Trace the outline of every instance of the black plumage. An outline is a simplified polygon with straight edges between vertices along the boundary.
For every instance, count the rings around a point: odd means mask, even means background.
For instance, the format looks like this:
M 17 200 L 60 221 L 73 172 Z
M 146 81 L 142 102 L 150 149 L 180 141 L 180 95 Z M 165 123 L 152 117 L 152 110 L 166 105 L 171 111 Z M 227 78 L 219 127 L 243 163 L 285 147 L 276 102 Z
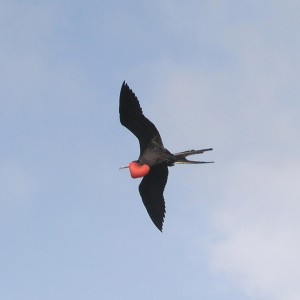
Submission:
M 128 86 L 125 82 L 123 82 L 120 94 L 120 103 L 119 107 L 120 119 L 121 124 L 131 131 L 138 139 L 140 144 L 140 152 L 141 154 L 148 148 L 149 142 L 153 140 L 154 142 L 163 147 L 162 140 L 158 131 L 153 123 L 144 116 L 138 100 L 134 93 Z
M 138 166 L 148 165 L 150 167 L 150 171 L 143 178 L 139 186 L 139 191 L 144 204 L 151 219 L 158 229 L 162 231 L 165 214 L 165 203 L 163 193 L 167 182 L 168 174 L 168 166 L 172 166 L 176 163 L 190 163 L 195 164 L 208 162 L 196 161 L 190 161 L 186 159 L 186 156 L 203 153 L 203 152 L 212 150 L 212 148 L 197 150 L 191 150 L 173 154 L 164 148 L 162 140 L 158 131 L 154 124 L 144 116 L 138 100 L 134 93 L 125 82 L 123 82 L 120 93 L 119 110 L 121 124 L 131 131 L 139 140 L 140 148 L 140 156 L 136 162 Z

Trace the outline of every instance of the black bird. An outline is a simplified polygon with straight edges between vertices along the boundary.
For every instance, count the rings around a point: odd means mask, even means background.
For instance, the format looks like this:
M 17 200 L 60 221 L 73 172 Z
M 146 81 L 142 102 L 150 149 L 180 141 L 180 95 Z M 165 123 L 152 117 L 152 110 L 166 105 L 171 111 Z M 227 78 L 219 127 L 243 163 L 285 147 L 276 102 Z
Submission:
M 164 148 L 162 140 L 158 131 L 153 123 L 144 116 L 138 100 L 134 93 L 124 81 L 122 85 L 120 93 L 119 108 L 120 120 L 121 124 L 131 131 L 139 139 L 140 149 L 140 155 L 138 160 L 132 162 L 127 166 L 120 168 L 129 168 L 132 178 L 144 177 L 139 186 L 140 195 L 150 217 L 157 228 L 161 231 L 165 215 L 165 203 L 163 193 L 168 177 L 168 167 L 172 166 L 176 163 L 195 164 L 211 163 L 213 162 L 195 161 L 191 161 L 185 158 L 190 155 L 200 154 L 214 149 L 210 148 L 199 150 L 190 150 L 173 154 Z

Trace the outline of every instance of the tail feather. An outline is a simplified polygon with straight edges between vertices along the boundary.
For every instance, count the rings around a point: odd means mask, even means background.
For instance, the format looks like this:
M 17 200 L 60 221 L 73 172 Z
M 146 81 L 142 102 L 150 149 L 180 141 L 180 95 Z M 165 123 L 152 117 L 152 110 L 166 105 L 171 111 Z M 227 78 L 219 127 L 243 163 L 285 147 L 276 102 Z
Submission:
M 205 153 L 203 152 L 214 150 L 211 148 L 206 148 L 208 149 L 194 150 L 190 150 L 182 152 L 176 153 L 174 154 L 175 158 L 175 163 L 188 164 L 198 164 L 211 163 L 215 163 L 212 161 L 207 162 L 205 161 L 193 161 L 186 159 L 186 157 L 191 155 L 200 154 Z

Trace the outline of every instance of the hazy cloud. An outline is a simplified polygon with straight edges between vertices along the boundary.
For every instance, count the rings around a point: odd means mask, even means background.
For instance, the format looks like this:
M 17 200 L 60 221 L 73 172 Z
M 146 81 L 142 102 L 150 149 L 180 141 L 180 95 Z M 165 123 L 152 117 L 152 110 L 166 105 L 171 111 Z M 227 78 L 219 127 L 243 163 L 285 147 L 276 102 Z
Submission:
M 91 298 L 106 294 L 110 299 L 152 297 L 155 289 L 163 299 L 178 295 L 182 298 L 231 299 L 234 293 L 253 299 L 298 299 L 300 295 L 298 279 L 300 243 L 298 187 L 300 162 L 299 79 L 299 5 L 297 1 L 259 1 L 249 2 L 217 0 L 185 3 L 178 1 L 126 3 L 91 2 L 82 4 L 63 2 L 43 4 L 34 2 L 2 1 L 1 18 L 0 82 L 1 92 L 0 122 L 1 126 L 0 206 L 17 211 L 39 196 L 39 204 L 23 218 L 10 221 L 10 232 L 2 225 L 5 260 L 3 298 L 19 298 L 24 295 L 23 289 L 38 299 L 47 292 L 49 300 L 58 290 L 61 298 L 85 297 L 80 294 L 89 291 Z M 216 165 L 176 167 L 172 168 L 166 190 L 167 213 L 165 234 L 159 236 L 148 220 L 137 191 L 137 183 L 118 171 L 118 166 L 139 155 L 136 138 L 118 123 L 118 98 L 120 85 L 125 78 L 139 98 L 145 114 L 157 125 L 166 146 L 172 151 L 203 147 L 214 147 L 214 151 L 205 155 L 205 159 L 216 161 Z M 133 284 L 138 279 L 142 283 L 137 287 Z M 151 290 L 153 277 L 157 286 Z M 18 292 L 15 288 L 17 283 L 22 287 Z
M 210 255 L 212 267 L 215 271 L 225 273 L 245 289 L 250 296 L 261 299 L 297 299 L 300 295 L 300 291 L 298 283 L 298 271 L 300 267 L 300 261 L 297 254 L 300 250 L 300 245 L 298 237 L 300 233 L 300 222 L 298 217 L 300 209 L 298 195 L 299 162 L 288 161 L 286 165 L 262 165 L 242 163 L 231 168 L 224 180 L 223 204 L 218 206 L 213 216 L 213 221 L 220 236 L 219 240 L 212 244 Z

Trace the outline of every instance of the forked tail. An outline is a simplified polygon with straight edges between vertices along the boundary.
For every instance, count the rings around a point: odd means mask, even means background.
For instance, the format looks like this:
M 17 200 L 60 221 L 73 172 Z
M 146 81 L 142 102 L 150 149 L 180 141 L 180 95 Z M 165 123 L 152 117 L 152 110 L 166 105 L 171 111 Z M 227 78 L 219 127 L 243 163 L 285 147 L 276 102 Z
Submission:
M 185 158 L 188 156 L 196 154 L 201 154 L 207 151 L 210 151 L 214 149 L 212 148 L 206 148 L 208 149 L 194 150 L 190 150 L 173 154 L 175 158 L 175 159 L 174 163 L 181 164 L 179 163 L 186 164 L 199 164 L 210 163 L 214 163 L 214 161 L 207 161 L 209 162 L 203 161 L 191 161 Z

